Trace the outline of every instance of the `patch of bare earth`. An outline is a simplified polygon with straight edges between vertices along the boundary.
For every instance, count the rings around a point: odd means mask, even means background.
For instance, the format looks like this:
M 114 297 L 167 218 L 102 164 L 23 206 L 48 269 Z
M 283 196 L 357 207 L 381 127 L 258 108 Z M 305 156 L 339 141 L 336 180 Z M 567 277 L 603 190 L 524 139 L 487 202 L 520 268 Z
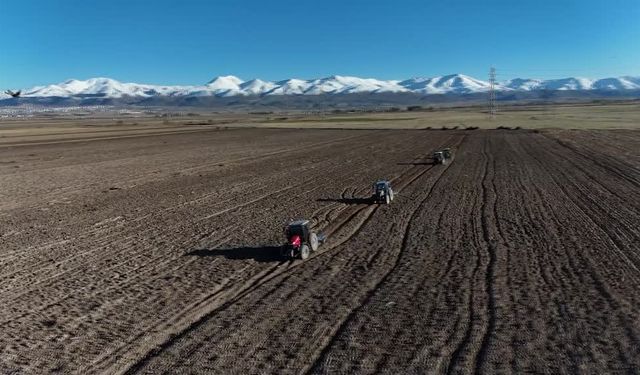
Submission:
M 240 373 L 405 373 L 532 372 L 557 373 L 634 373 L 640 371 L 640 229 L 640 131 L 565 131 L 538 133 L 522 131 L 389 131 L 214 129 L 191 132 L 86 141 L 0 147 L 0 300 L 0 372 L 125 373 Z M 284 224 L 291 218 L 310 218 L 315 229 L 328 234 L 328 241 L 307 261 L 286 261 L 277 256 Z M 389 207 L 366 203 L 371 183 L 380 178 L 391 179 L 398 196 Z M 455 158 L 446 166 L 432 165 L 428 154 L 442 147 L 454 147 Z

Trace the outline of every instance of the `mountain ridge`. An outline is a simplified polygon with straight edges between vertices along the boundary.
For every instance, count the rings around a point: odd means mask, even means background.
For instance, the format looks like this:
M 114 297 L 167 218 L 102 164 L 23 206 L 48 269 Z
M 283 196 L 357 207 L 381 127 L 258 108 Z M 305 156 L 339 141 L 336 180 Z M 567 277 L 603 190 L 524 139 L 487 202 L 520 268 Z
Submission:
M 23 91 L 22 96 L 28 98 L 112 98 L 133 97 L 142 98 L 165 97 L 221 97 L 287 95 L 351 94 L 360 93 L 411 93 L 427 95 L 436 94 L 471 94 L 487 92 L 491 83 L 462 74 L 451 74 L 437 77 L 416 77 L 403 80 L 384 80 L 337 75 L 314 79 L 303 79 L 293 78 L 277 81 L 266 81 L 256 78 L 245 81 L 233 75 L 219 76 L 202 85 L 157 85 L 121 82 L 111 78 L 97 77 L 84 80 L 70 79 L 57 84 L 36 87 Z M 579 91 L 600 90 L 605 91 L 640 90 L 640 77 L 627 76 L 596 79 L 573 77 L 545 80 L 525 78 L 517 78 L 495 83 L 495 90 L 502 92 L 542 91 Z M 5 94 L 0 94 L 0 99 L 10 98 Z

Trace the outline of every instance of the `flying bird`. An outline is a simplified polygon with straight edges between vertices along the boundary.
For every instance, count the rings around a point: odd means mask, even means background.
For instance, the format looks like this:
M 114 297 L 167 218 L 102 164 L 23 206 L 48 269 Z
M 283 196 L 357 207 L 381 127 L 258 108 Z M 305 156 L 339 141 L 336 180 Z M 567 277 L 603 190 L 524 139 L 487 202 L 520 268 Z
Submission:
M 14 92 L 10 90 L 7 90 L 4 92 L 14 98 L 18 98 L 21 94 L 21 90 Z

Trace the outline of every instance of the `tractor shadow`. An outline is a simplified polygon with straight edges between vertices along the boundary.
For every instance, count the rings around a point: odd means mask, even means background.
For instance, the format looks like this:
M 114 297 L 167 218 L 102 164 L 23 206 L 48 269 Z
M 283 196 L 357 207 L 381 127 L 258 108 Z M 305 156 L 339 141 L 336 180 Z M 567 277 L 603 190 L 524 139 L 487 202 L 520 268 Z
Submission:
M 395 163 L 398 165 L 404 165 L 419 166 L 430 165 L 434 165 L 433 160 L 429 160 L 431 161 L 417 162 L 403 162 Z
M 281 246 L 261 246 L 259 247 L 244 247 L 215 249 L 195 249 L 185 254 L 186 256 L 209 257 L 215 257 L 222 256 L 230 260 L 243 260 L 252 259 L 258 262 L 270 263 L 273 262 L 281 262 L 283 259 L 280 253 Z
M 322 198 L 316 200 L 319 202 L 336 202 L 345 204 L 349 205 L 368 204 L 374 204 L 373 200 L 369 197 L 365 198 L 337 198 L 339 199 L 333 198 Z

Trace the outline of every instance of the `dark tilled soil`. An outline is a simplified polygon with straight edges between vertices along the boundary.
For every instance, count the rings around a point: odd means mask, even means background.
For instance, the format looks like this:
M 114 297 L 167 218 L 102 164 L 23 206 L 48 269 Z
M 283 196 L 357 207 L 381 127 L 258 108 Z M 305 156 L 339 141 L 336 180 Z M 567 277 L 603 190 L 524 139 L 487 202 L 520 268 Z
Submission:
M 522 131 L 377 131 L 244 129 L 195 132 L 58 143 L 3 145 L 0 151 L 0 373 L 470 373 L 639 373 L 640 365 L 640 131 L 560 131 L 537 133 Z M 311 218 L 315 230 L 326 233 L 329 240 L 307 261 L 286 261 L 277 257 L 283 225 L 291 218 Z M 397 198 L 389 207 L 366 204 L 371 183 L 380 178 L 392 179 Z M 456 157 L 445 166 L 431 166 L 430 151 L 452 146 Z

